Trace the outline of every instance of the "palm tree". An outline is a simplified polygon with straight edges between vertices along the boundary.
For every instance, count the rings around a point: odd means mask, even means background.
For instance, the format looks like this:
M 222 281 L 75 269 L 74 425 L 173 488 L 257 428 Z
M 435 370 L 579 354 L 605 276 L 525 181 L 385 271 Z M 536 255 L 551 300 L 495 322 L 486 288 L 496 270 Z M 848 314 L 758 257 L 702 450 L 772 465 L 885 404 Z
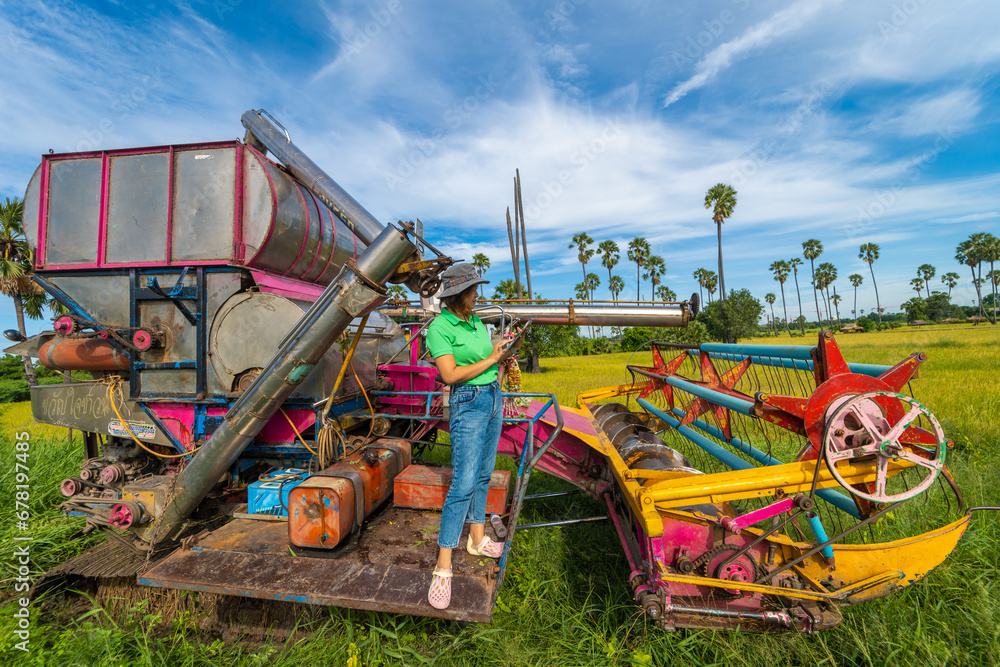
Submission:
M 815 272 L 815 286 L 818 290 L 820 295 L 825 313 L 828 326 L 832 327 L 832 318 L 830 305 L 828 299 L 827 288 L 830 283 L 830 276 L 827 270 L 833 265 L 827 262 L 819 264 Z
M 617 303 L 619 295 L 624 288 L 624 282 L 622 278 L 618 276 L 612 276 L 609 281 L 609 289 L 612 294 L 613 300 Z
M 482 277 L 490 267 L 490 260 L 484 253 L 477 253 L 473 256 L 472 263 Z M 480 293 L 483 297 L 483 285 L 486 283 L 480 283 Z
M 588 273 L 585 277 L 585 283 L 588 289 L 590 301 L 594 299 L 594 293 L 601 283 L 600 278 L 596 273 Z
M 976 289 L 980 315 L 984 315 L 981 290 L 981 282 L 976 275 L 976 266 L 980 264 L 979 247 L 978 249 L 973 239 L 970 235 L 970 239 L 959 244 L 956 249 L 956 253 L 955 257 L 958 262 L 969 267 L 972 274 L 972 281 Z
M 822 271 L 823 279 L 823 286 L 825 292 L 828 314 L 828 318 L 832 328 L 833 324 L 832 310 L 829 305 L 832 303 L 829 290 L 837 278 L 837 268 L 831 263 L 825 262 L 820 265 L 818 271 Z M 839 313 L 837 316 L 839 327 Z
M 588 300 L 589 294 L 586 282 L 577 283 L 574 287 L 575 291 L 575 297 L 579 300 Z
M 855 318 L 857 318 L 857 289 L 863 282 L 863 277 L 859 274 L 851 274 L 848 278 L 854 288 L 854 309 L 851 311 Z
M 779 282 L 783 306 L 783 311 L 786 330 L 790 337 L 790 331 L 788 327 L 788 320 L 787 307 L 785 299 L 783 287 L 791 268 L 789 263 L 784 260 L 777 260 L 770 265 L 769 269 L 774 275 L 774 279 Z
M 912 289 L 916 292 L 918 297 L 921 297 L 925 282 L 924 279 L 918 277 L 918 278 L 911 279 L 910 283 Z
M 668 287 L 662 285 L 657 288 L 657 293 L 663 302 L 669 302 L 676 301 L 677 297 L 675 292 Z
M 651 249 L 650 245 L 646 239 L 642 237 L 636 237 L 629 243 L 627 255 L 629 260 L 636 263 L 637 267 L 637 301 L 641 301 L 641 284 L 639 278 L 641 268 L 651 255 Z
M 960 280 L 960 276 L 956 273 L 952 272 L 948 272 L 942 276 L 941 281 L 948 286 L 949 291 L 948 294 L 950 300 L 952 289 L 957 286 Z
M 816 293 L 816 279 L 814 262 L 823 252 L 823 247 L 821 242 L 815 239 L 811 239 L 802 243 L 805 258 L 810 260 L 816 310 L 818 321 L 820 318 L 820 313 L 819 302 Z
M 726 294 L 724 282 L 722 247 L 721 242 L 721 228 L 724 221 L 732 215 L 737 202 L 737 191 L 729 185 L 718 183 L 707 191 L 705 198 L 705 209 L 713 209 L 713 219 L 717 226 L 718 244 L 718 272 L 720 288 L 720 299 L 725 302 Z
M 517 298 L 519 291 L 517 283 L 512 279 L 505 279 L 500 281 L 494 289 L 492 298 L 498 300 L 512 300 Z M 522 285 L 520 293 L 525 293 L 525 289 Z
M 646 271 L 642 278 L 651 280 L 651 300 L 656 291 L 656 286 L 660 283 L 660 279 L 666 270 L 665 263 L 661 256 L 654 255 L 649 257 L 646 263 Z
M 877 283 L 874 276 L 873 267 L 873 263 L 879 259 L 879 253 L 880 249 L 878 245 L 874 243 L 866 243 L 860 246 L 858 257 L 869 264 L 871 275 L 876 296 L 876 300 L 880 325 L 882 322 L 882 309 L 879 298 L 877 287 Z
M 620 253 L 620 249 L 617 243 L 612 240 L 605 240 L 600 243 L 597 250 L 597 254 L 601 257 L 601 264 L 608 269 L 609 283 L 612 277 L 611 270 L 619 263 Z
M 836 287 L 834 287 L 834 293 L 831 298 L 831 301 L 834 305 L 835 310 L 837 319 L 837 323 L 838 329 L 841 325 L 841 322 L 839 314 L 839 304 L 842 299 L 842 296 L 836 293 Z
M 0 293 L 11 297 L 14 302 L 18 330 L 22 336 L 27 336 L 24 321 L 24 301 L 26 296 L 38 294 L 42 291 L 31 279 L 33 260 L 33 254 L 24 234 L 23 223 L 23 202 L 19 199 L 6 198 L 0 206 Z M 22 356 L 26 381 L 29 386 L 35 386 L 37 381 L 29 356 Z
M 581 232 L 574 235 L 571 243 L 568 247 L 571 249 L 576 247 L 578 251 L 578 260 L 581 264 L 584 278 L 584 282 L 586 282 L 586 264 L 594 255 L 596 251 L 588 247 L 595 241 L 585 232 Z
M 706 271 L 705 278 L 705 288 L 709 296 L 708 300 L 710 304 L 713 300 L 713 296 L 718 286 L 718 278 L 714 271 Z
M 792 269 L 797 295 L 797 301 L 799 308 L 799 315 L 798 320 L 800 324 L 803 336 L 805 332 L 804 322 L 805 322 L 802 309 L 801 296 L 799 289 L 799 285 L 797 281 L 797 277 L 798 267 L 803 264 L 802 259 L 797 257 L 794 257 L 787 261 Z
M 990 263 L 990 271 L 987 276 L 989 277 L 995 274 L 994 263 L 1000 260 L 1000 239 L 989 233 L 985 233 L 981 243 L 981 247 L 983 260 Z M 997 281 L 991 278 L 990 282 L 992 286 L 994 317 L 995 324 L 995 309 L 997 306 Z
M 704 298 L 701 290 L 705 287 L 705 282 L 707 271 L 703 268 L 699 268 L 692 273 L 692 275 L 696 280 L 698 284 L 699 288 L 699 300 L 704 303 Z
M 767 293 L 764 298 L 765 302 L 766 302 L 770 305 L 771 313 L 771 327 L 770 327 L 776 336 L 776 330 L 774 326 L 774 314 L 773 305 L 776 300 L 776 296 L 772 293 Z
M 926 263 L 917 268 L 918 277 L 922 278 L 923 282 L 926 286 L 927 293 L 927 297 L 930 298 L 930 282 L 936 273 L 935 267 Z

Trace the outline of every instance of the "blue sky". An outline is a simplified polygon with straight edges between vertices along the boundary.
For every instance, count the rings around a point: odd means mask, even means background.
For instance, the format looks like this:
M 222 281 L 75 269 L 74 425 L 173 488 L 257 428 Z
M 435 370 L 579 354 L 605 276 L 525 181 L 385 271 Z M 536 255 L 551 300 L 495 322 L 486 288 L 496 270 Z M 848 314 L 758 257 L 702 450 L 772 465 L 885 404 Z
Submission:
M 241 112 L 264 107 L 280 119 L 300 146 L 382 221 L 422 218 L 429 241 L 458 258 L 484 251 L 492 260 L 487 279 L 512 277 L 504 216 L 515 168 L 521 168 L 534 288 L 549 297 L 569 297 L 582 272 L 568 241 L 578 231 L 621 244 L 626 295 L 635 298 L 635 267 L 625 259 L 624 247 L 633 236 L 645 236 L 668 266 L 664 282 L 683 297 L 698 289 L 691 271 L 716 267 L 715 227 L 703 205 L 705 191 L 720 180 L 737 187 L 740 203 L 722 231 L 727 288 L 748 287 L 757 297 L 779 289 L 767 270 L 772 261 L 801 255 L 801 242 L 818 237 L 838 270 L 843 312 L 850 311 L 853 292 L 846 276 L 861 272 L 858 308 L 875 307 L 868 267 L 857 258 L 860 243 L 879 243 L 882 257 L 874 266 L 882 303 L 892 311 L 913 294 L 908 283 L 923 262 L 962 276 L 953 301 L 970 306 L 975 296 L 967 270 L 953 260 L 955 246 L 975 231 L 1000 232 L 997 71 L 1000 67 L 1000 3 L 984 0 L 780 0 L 725 0 L 664 3 L 584 0 L 542 2 L 375 0 L 368 2 L 79 2 L 0 1 L 0 157 L 0 196 L 21 196 L 43 153 L 241 138 Z M 0 328 L 14 326 L 9 299 L 0 305 Z M 598 295 L 606 298 L 607 271 L 596 262 L 587 267 L 603 278 Z M 786 288 L 790 316 L 798 313 L 792 282 Z M 812 304 L 807 281 L 800 274 L 804 303 Z

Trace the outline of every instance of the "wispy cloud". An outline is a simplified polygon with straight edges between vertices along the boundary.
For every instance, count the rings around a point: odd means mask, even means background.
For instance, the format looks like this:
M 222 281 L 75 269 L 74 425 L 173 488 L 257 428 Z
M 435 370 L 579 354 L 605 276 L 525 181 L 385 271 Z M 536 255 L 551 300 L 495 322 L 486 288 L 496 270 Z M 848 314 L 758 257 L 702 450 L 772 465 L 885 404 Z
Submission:
M 696 66 L 696 73 L 690 78 L 674 87 L 666 97 L 663 104 L 665 109 L 692 91 L 705 86 L 723 71 L 755 51 L 765 48 L 777 39 L 798 29 L 829 5 L 837 4 L 840 0 L 801 0 L 751 27 L 737 38 L 722 44 L 709 52 Z

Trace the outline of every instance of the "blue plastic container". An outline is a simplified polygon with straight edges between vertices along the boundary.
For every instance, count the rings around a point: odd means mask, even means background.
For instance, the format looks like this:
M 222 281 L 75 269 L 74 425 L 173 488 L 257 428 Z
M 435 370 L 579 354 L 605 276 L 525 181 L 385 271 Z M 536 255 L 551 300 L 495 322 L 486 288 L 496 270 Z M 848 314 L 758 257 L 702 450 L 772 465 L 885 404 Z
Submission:
M 258 481 L 250 484 L 248 488 L 248 514 L 268 514 L 276 516 L 287 516 L 287 511 L 289 494 L 294 488 L 308 477 L 308 472 L 300 469 L 284 469 L 268 473 L 266 477 L 272 481 Z

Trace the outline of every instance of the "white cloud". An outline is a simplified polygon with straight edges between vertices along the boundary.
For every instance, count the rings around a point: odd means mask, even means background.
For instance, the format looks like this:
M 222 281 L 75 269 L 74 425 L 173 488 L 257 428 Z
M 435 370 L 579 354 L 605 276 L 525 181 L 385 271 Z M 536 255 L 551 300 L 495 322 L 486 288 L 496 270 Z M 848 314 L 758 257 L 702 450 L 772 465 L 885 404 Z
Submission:
M 983 109 L 980 92 L 966 88 L 958 89 L 926 96 L 915 100 L 905 100 L 884 115 L 877 116 L 870 126 L 877 131 L 892 131 L 903 137 L 913 137 L 940 133 L 947 130 L 949 133 L 960 132 L 968 128 Z
M 674 87 L 666 97 L 662 107 L 668 107 L 693 90 L 703 87 L 713 80 L 717 75 L 754 51 L 765 48 L 778 38 L 796 31 L 822 10 L 840 0 L 799 0 L 799 1 L 754 25 L 737 38 L 724 43 L 708 52 L 696 67 L 696 73 L 687 80 Z

